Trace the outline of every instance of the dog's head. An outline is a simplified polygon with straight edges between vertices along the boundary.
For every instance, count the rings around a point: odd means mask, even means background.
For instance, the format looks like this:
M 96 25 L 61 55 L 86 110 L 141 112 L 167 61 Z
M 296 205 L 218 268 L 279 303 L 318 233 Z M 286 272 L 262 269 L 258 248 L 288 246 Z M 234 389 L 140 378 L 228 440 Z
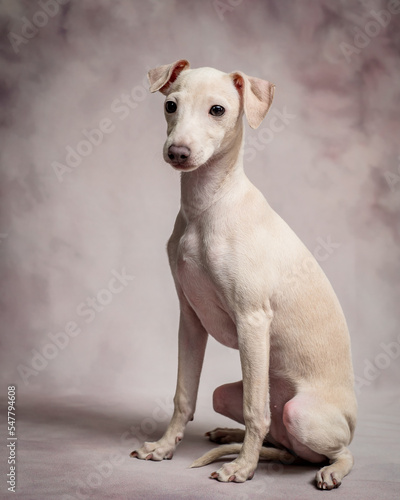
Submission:
M 166 97 L 164 107 L 167 124 L 167 138 L 163 150 L 164 160 L 180 171 L 191 171 L 205 164 L 213 158 L 223 154 L 235 145 L 241 144 L 242 124 L 242 115 L 245 114 L 251 128 L 257 128 L 265 116 L 271 104 L 274 92 L 274 85 L 266 81 L 246 75 L 239 71 L 228 74 L 212 68 L 189 69 L 189 63 L 185 60 L 180 60 L 174 63 L 158 67 L 149 71 L 150 92 L 161 91 Z

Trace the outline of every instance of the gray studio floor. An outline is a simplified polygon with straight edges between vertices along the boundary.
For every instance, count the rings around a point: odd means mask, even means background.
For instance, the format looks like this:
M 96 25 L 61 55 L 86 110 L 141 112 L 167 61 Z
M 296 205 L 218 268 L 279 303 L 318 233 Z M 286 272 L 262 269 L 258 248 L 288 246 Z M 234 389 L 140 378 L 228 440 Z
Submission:
M 351 447 L 356 459 L 355 467 L 339 489 L 329 493 L 318 491 L 313 484 L 316 466 L 285 466 L 264 462 L 260 464 L 253 480 L 243 484 L 223 484 L 209 478 L 210 473 L 217 469 L 215 464 L 199 469 L 188 468 L 191 462 L 213 446 L 203 436 L 204 432 L 216 426 L 225 426 L 228 421 L 204 408 L 200 407 L 172 461 L 146 462 L 130 458 L 129 453 L 143 437 L 148 440 L 159 434 L 166 425 L 171 406 L 166 398 L 151 399 L 148 395 L 134 396 L 128 404 L 126 396 L 121 398 L 72 396 L 61 398 L 32 394 L 28 396 L 19 394 L 17 400 L 17 494 L 10 497 L 3 483 L 0 498 L 37 499 L 175 499 L 179 498 L 202 499 L 236 498 L 241 500 L 258 498 L 279 499 L 310 499 L 328 495 L 337 499 L 399 499 L 400 485 L 399 421 L 400 411 L 399 393 L 393 391 L 361 397 L 357 432 Z M 5 445 L 2 453 L 1 468 L 6 468 Z M 1 436 L 7 435 L 3 417 Z M 4 482 L 5 472 L 1 473 Z

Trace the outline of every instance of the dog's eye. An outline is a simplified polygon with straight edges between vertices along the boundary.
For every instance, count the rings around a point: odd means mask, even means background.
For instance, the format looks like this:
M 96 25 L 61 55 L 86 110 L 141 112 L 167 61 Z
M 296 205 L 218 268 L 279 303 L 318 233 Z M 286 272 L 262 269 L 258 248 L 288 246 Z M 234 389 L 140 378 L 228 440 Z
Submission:
M 171 101 L 167 101 L 165 104 L 165 109 L 167 113 L 174 113 L 177 109 L 177 104 L 175 102 Z
M 214 116 L 221 116 L 225 113 L 225 109 L 223 106 L 217 105 L 213 105 L 210 110 L 209 113 Z

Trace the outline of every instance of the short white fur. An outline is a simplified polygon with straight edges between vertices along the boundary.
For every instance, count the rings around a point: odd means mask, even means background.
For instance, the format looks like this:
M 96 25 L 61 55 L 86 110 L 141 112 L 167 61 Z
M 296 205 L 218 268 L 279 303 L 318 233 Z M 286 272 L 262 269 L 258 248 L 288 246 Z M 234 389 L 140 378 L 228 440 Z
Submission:
M 145 444 L 131 455 L 141 459 L 158 460 L 171 458 L 188 422 L 193 419 L 202 364 L 209 333 L 226 346 L 239 349 L 243 381 L 218 387 L 214 393 L 214 409 L 244 425 L 243 445 L 217 448 L 195 462 L 194 466 L 204 465 L 224 454 L 239 453 L 238 457 L 210 476 L 221 481 L 243 482 L 253 477 L 260 455 L 273 459 L 287 459 L 287 451 L 261 448 L 265 440 L 311 462 L 318 463 L 329 460 L 330 464 L 317 471 L 316 484 L 319 489 L 337 488 L 353 466 L 353 457 L 348 448 L 354 433 L 357 409 L 348 330 L 342 310 L 330 283 L 312 255 L 289 227 L 275 212 L 246 176 L 243 169 L 243 114 L 252 128 L 258 127 L 269 109 L 274 93 L 274 84 L 237 71 L 229 74 L 210 68 L 190 69 L 186 59 L 150 70 L 149 77 L 152 92 L 160 91 L 176 105 L 176 112 L 165 114 L 167 121 L 167 138 L 163 151 L 164 159 L 181 172 L 181 205 L 168 246 L 168 256 L 180 303 L 178 378 L 172 420 L 160 441 Z M 238 431 L 217 429 L 209 433 L 210 439 L 226 443 L 237 440 Z M 223 116 L 214 116 L 209 112 L 213 105 L 224 106 Z

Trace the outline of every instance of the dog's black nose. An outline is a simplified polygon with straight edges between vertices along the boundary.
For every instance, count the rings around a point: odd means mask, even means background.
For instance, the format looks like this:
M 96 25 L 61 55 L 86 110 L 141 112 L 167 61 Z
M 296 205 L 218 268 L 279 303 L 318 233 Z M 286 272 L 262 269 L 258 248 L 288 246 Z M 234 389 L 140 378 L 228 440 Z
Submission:
M 181 164 L 185 162 L 189 157 L 191 153 L 190 149 L 184 146 L 179 146 L 171 145 L 168 149 L 168 155 L 169 159 L 175 163 Z

